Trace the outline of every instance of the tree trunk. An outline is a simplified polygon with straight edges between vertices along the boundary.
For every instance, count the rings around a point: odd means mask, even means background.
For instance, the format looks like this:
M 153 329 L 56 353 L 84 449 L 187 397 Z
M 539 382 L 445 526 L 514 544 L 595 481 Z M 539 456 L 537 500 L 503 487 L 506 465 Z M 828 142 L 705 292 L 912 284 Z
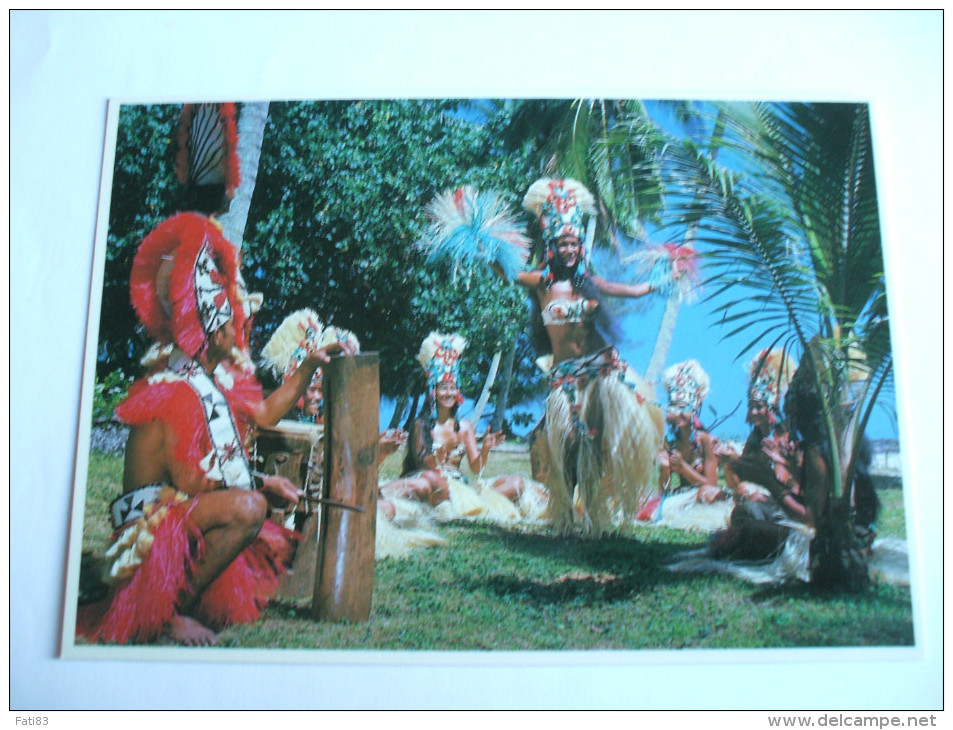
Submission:
M 229 206 L 229 211 L 220 218 L 226 238 L 238 248 L 242 248 L 246 224 L 257 177 L 261 149 L 268 111 L 268 102 L 242 104 L 238 125 L 238 154 L 240 162 L 241 181 Z
M 504 363 L 500 388 L 497 398 L 496 407 L 490 428 L 494 432 L 501 431 L 508 402 L 508 392 L 510 387 L 515 360 L 516 350 L 516 344 L 515 339 L 507 351 L 506 358 Z
M 869 584 L 869 572 L 866 551 L 870 546 L 865 542 L 872 541 L 872 534 L 868 535 L 854 525 L 850 513 L 850 507 L 846 498 L 833 501 L 832 506 L 816 525 L 816 533 L 810 548 L 810 581 L 815 588 L 822 591 L 860 591 Z
M 680 307 L 680 297 L 678 293 L 673 291 L 668 297 L 657 335 L 655 346 L 645 374 L 645 379 L 651 383 L 656 382 L 664 367 L 671 347 L 677 317 Z
M 397 429 L 399 426 L 401 417 L 406 409 L 409 401 L 409 398 L 408 394 L 401 394 L 397 399 L 394 412 L 389 423 L 388 428 L 390 430 Z
M 659 328 L 655 345 L 645 377 L 650 383 L 655 382 L 663 370 L 668 356 L 674 332 L 675 324 L 681 303 L 679 295 L 673 291 L 669 296 Z M 713 161 L 717 158 L 719 145 L 724 135 L 725 125 L 722 112 L 719 112 L 710 140 L 710 156 Z M 697 235 L 698 225 L 696 221 L 687 227 L 683 240 L 683 246 L 693 246 Z

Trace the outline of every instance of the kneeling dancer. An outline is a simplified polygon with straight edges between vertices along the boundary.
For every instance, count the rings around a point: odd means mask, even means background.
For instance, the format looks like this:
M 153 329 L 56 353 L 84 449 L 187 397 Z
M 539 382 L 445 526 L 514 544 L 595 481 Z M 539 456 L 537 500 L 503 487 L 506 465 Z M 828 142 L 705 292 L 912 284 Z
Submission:
M 264 518 L 270 505 L 292 510 L 300 495 L 298 489 L 284 477 L 253 474 L 245 446 L 248 426 L 277 420 L 304 392 L 317 366 L 328 361 L 331 348 L 309 352 L 298 372 L 265 402 L 257 388 L 232 360 L 244 349 L 247 317 L 237 249 L 225 239 L 213 218 L 183 212 L 163 222 L 141 242 L 131 272 L 131 299 L 146 332 L 164 347 L 164 354 L 149 373 L 131 386 L 127 399 L 117 407 L 117 417 L 131 427 L 125 455 L 122 495 L 109 506 L 115 535 L 106 555 L 109 595 L 101 602 L 80 607 L 76 633 L 92 641 L 149 643 L 165 635 L 184 645 L 209 645 L 216 641 L 216 631 L 227 625 L 255 621 L 275 590 L 293 547 L 294 533 Z

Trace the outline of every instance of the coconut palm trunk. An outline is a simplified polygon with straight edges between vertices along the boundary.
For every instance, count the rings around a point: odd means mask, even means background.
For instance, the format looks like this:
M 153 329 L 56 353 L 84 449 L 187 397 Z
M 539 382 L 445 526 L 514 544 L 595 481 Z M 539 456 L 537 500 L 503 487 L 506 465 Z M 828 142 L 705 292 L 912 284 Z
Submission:
M 228 212 L 220 217 L 224 230 L 224 234 L 237 248 L 241 249 L 249 212 L 257 178 L 259 162 L 268 112 L 268 102 L 242 104 L 238 124 L 238 152 L 240 163 L 241 181 L 231 201 Z
M 646 379 L 651 383 L 655 383 L 665 366 L 671 346 L 678 314 L 682 301 L 681 295 L 677 290 L 673 290 L 668 296 L 651 357 L 646 372 Z M 725 129 L 725 123 L 722 111 L 718 113 L 709 142 L 709 153 L 712 163 L 716 160 L 719 148 L 723 140 Z M 683 241 L 683 246 L 694 248 L 699 224 L 693 222 L 687 226 Z

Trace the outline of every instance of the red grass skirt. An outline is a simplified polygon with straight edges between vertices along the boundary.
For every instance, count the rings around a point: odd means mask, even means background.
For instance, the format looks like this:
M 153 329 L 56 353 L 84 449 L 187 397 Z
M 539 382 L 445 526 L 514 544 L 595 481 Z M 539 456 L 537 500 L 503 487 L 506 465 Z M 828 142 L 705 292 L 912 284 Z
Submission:
M 114 586 L 107 599 L 78 608 L 76 634 L 92 642 L 129 643 L 149 643 L 159 638 L 177 613 L 176 602 L 187 591 L 194 564 L 204 553 L 205 543 L 201 533 L 188 515 L 195 500 L 169 505 L 167 514 L 152 531 L 154 540 L 150 551 L 132 577 Z M 297 534 L 267 519 L 258 536 L 202 594 L 193 616 L 209 628 L 219 630 L 229 625 L 253 622 L 260 617 L 261 611 L 276 591 L 280 575 L 287 572 Z

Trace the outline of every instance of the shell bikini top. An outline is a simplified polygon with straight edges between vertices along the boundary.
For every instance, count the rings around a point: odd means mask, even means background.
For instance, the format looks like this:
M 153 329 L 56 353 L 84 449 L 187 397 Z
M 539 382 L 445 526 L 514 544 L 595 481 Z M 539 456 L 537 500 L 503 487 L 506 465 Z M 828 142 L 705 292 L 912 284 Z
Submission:
M 561 325 L 587 322 L 593 320 L 599 303 L 594 299 L 580 299 L 576 300 L 560 299 L 553 299 L 541 310 L 543 325 Z

